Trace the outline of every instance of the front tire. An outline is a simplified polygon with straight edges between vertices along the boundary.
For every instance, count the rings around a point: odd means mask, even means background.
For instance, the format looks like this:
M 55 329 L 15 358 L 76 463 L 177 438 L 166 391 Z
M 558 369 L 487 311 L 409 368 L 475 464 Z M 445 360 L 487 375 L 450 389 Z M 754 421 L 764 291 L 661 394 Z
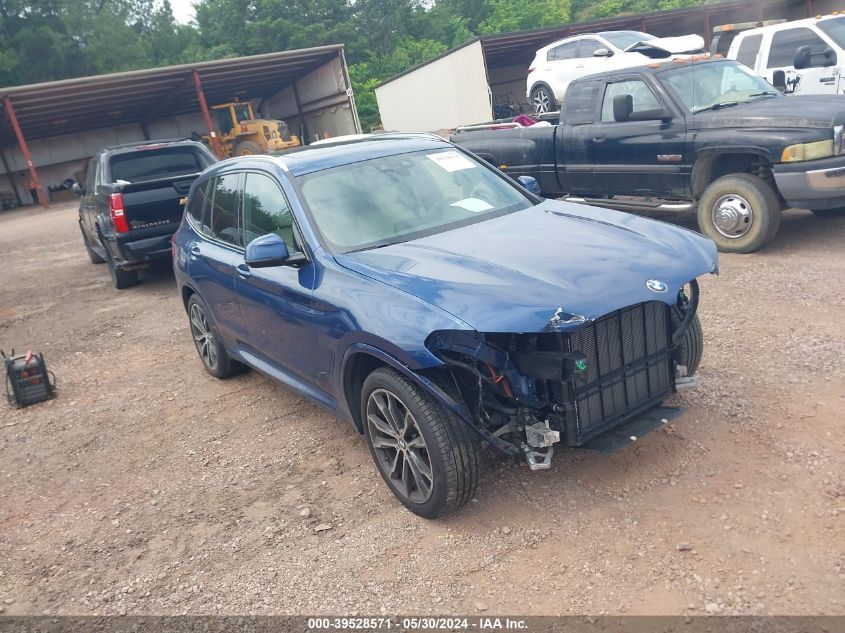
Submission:
M 260 145 L 251 141 L 243 141 L 238 143 L 234 150 L 234 154 L 237 156 L 244 156 L 262 154 L 263 151 Z
M 700 364 L 703 353 L 703 330 L 698 315 L 696 314 L 685 333 L 683 339 L 674 352 L 674 359 L 677 364 L 687 368 L 686 373 L 687 376 L 693 376 L 696 372 Z M 683 321 L 683 316 L 677 308 L 673 308 L 671 313 L 673 327 L 675 327 Z
M 782 206 L 774 189 L 764 180 L 754 175 L 739 173 L 725 176 L 717 179 L 706 188 L 699 202 L 697 216 L 700 231 L 715 242 L 720 252 L 749 253 L 757 250 L 774 238 L 780 228 Z
M 392 369 L 383 367 L 372 372 L 365 380 L 362 389 L 362 417 L 367 445 L 381 475 L 395 496 L 412 512 L 425 518 L 433 519 L 454 511 L 466 504 L 474 495 L 478 483 L 479 465 L 477 441 L 466 424 L 432 400 L 426 392 Z
M 531 90 L 531 103 L 534 110 L 535 114 L 542 114 L 554 111 L 556 104 L 554 95 L 550 88 L 544 85 L 539 85 Z
M 190 327 L 195 346 L 206 371 L 213 376 L 219 379 L 225 379 L 241 371 L 244 366 L 229 358 L 207 305 L 198 295 L 193 294 L 188 301 L 186 308 L 188 313 Z

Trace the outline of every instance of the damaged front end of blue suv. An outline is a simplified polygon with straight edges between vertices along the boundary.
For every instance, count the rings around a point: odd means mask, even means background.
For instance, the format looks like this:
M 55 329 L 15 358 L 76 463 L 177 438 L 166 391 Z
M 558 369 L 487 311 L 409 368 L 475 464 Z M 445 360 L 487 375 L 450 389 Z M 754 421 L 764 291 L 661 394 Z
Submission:
M 174 241 L 174 266 L 198 351 L 208 372 L 223 379 L 245 364 L 272 376 L 353 423 L 365 437 L 377 469 L 400 502 L 420 516 L 435 517 L 458 508 L 472 497 L 478 480 L 480 444 L 488 443 L 506 454 L 523 456 L 531 469 L 549 468 L 555 444 L 615 449 L 674 415 L 659 405 L 677 389 L 693 386 L 702 352 L 698 276 L 718 272 L 715 244 L 691 231 L 619 212 L 538 198 L 496 170 L 441 139 L 424 135 L 382 135 L 276 157 L 250 157 L 221 162 L 203 174 L 192 189 L 184 222 Z

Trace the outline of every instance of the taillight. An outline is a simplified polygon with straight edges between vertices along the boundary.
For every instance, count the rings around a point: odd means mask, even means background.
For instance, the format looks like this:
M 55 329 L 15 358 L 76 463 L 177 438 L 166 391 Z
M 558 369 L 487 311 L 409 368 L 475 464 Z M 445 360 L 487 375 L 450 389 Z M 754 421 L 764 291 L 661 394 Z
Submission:
M 114 193 L 110 195 L 110 214 L 116 233 L 129 233 L 129 228 L 124 211 L 124 201 L 121 193 Z
M 242 121 L 241 126 L 241 132 L 243 133 L 247 133 L 248 131 L 248 127 L 247 123 L 243 123 Z
M 528 71 L 528 75 L 529 74 L 535 70 L 535 68 L 533 67 L 529 67 Z

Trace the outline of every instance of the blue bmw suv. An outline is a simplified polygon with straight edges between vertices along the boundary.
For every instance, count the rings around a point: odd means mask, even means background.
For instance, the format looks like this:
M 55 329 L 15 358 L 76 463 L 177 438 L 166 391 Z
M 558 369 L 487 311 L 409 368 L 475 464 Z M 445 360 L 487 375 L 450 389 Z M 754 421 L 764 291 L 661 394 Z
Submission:
M 174 269 L 194 341 L 205 370 L 222 380 L 248 366 L 273 377 L 353 424 L 364 436 L 378 470 L 396 497 L 413 512 L 430 519 L 457 509 L 473 497 L 479 474 L 479 451 L 485 443 L 502 454 L 523 457 L 531 469 L 549 468 L 555 444 L 589 446 L 603 438 L 626 438 L 653 428 L 654 411 L 673 391 L 693 385 L 702 350 L 697 277 L 718 271 L 714 242 L 685 229 L 623 213 L 540 198 L 529 191 L 531 178 L 518 184 L 472 154 L 432 135 L 384 134 L 287 154 L 233 158 L 209 167 L 192 186 L 182 224 L 174 238 Z

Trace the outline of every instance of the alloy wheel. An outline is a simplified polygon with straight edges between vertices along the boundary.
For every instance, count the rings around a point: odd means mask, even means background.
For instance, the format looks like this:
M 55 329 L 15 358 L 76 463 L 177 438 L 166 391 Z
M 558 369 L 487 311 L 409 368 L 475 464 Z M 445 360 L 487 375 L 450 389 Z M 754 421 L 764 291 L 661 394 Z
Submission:
M 192 335 L 199 354 L 206 366 L 213 370 L 217 367 L 217 352 L 214 335 L 204 311 L 196 304 L 192 304 L 190 310 L 190 320 Z
M 540 114 L 550 112 L 551 99 L 545 88 L 537 88 L 533 94 L 533 104 L 535 113 Z
M 398 493 L 415 503 L 423 504 L 431 497 L 433 486 L 433 473 L 431 461 L 425 440 L 413 415 L 405 404 L 393 393 L 385 389 L 376 389 L 368 397 L 366 411 L 369 438 L 377 458 L 376 462 Z

